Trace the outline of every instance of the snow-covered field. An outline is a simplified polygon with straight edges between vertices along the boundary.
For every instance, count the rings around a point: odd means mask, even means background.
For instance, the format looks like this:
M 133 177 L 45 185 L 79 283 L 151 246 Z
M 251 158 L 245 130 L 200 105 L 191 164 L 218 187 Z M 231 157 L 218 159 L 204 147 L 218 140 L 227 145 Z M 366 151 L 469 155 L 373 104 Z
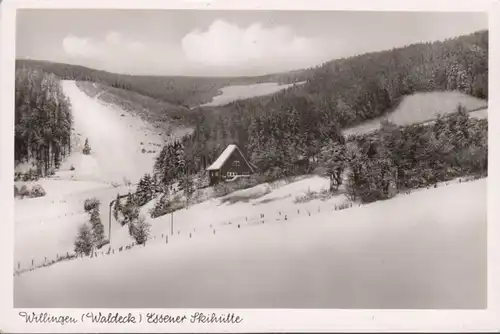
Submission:
M 423 123 L 437 118 L 438 114 L 444 115 L 456 112 L 457 104 L 462 104 L 469 110 L 475 110 L 479 108 L 486 108 L 471 112 L 471 117 L 482 118 L 487 118 L 487 108 L 488 102 L 459 92 L 451 92 L 430 92 L 418 93 L 405 97 L 396 110 L 387 115 L 364 122 L 361 124 L 344 130 L 345 135 L 361 134 L 373 131 L 380 128 L 380 122 L 385 119 L 397 125 L 404 126 L 414 124 Z
M 339 211 L 330 210 L 338 197 L 329 201 L 330 211 L 325 209 L 310 216 L 305 213 L 305 207 L 312 211 L 318 203 L 305 203 L 299 214 L 293 200 L 298 191 L 319 190 L 326 184 L 319 178 L 308 178 L 284 186 L 248 203 L 222 204 L 215 199 L 174 216 L 175 226 L 194 230 L 191 237 L 172 237 L 168 244 L 158 239 L 142 247 L 111 255 L 64 262 L 15 277 L 15 307 L 102 307 L 257 308 L 480 308 L 486 307 L 486 179 L 421 190 L 385 201 Z M 265 224 L 241 223 L 241 229 L 235 226 L 218 229 L 216 234 L 198 232 L 219 218 L 265 212 Z M 289 217 L 285 220 L 267 219 L 272 209 L 283 209 Z M 153 222 L 159 230 L 169 231 L 169 216 Z M 266 211 L 265 204 L 253 205 L 264 199 L 275 199 Z
M 293 84 L 283 84 L 281 85 L 277 83 L 263 83 L 247 85 L 233 85 L 224 87 L 220 89 L 220 94 L 214 97 L 211 102 L 201 105 L 202 106 L 218 106 L 227 104 L 238 100 L 273 94 L 279 91 L 290 87 L 296 85 L 302 84 L 305 82 L 300 82 Z

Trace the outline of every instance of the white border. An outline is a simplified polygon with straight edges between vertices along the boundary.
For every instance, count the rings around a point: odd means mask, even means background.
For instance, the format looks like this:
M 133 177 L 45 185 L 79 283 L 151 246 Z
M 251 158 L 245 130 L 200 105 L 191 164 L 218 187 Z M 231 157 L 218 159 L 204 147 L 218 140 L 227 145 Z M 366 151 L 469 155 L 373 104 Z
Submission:
M 215 0 L 210 1 L 198 0 L 141 0 L 14 0 L 4 0 L 1 5 L 0 104 L 0 212 L 2 216 L 0 231 L 0 309 L 0 330 L 10 332 L 198 332 L 319 331 L 489 331 L 499 330 L 500 326 L 500 301 L 499 212 L 496 208 L 500 194 L 499 167 L 500 120 L 497 111 L 499 106 L 500 68 L 498 64 L 500 57 L 500 3 L 490 0 L 407 1 L 399 0 L 352 0 L 348 1 L 280 0 Z M 17 8 L 76 8 L 155 9 L 240 10 L 244 9 L 307 10 L 452 11 L 489 11 L 489 43 L 490 47 L 489 80 L 489 156 L 488 201 L 488 309 L 479 311 L 361 310 L 235 310 L 237 314 L 244 317 L 244 321 L 238 325 L 197 324 L 167 325 L 103 325 L 83 324 L 62 326 L 58 325 L 25 324 L 17 314 L 18 310 L 13 309 L 13 236 L 14 206 L 12 194 L 14 101 L 15 41 L 15 14 Z M 54 310 L 50 313 L 80 317 L 84 309 Z M 162 311 L 169 314 L 189 313 L 194 310 L 171 309 Z M 119 309 L 120 314 L 135 310 Z M 148 311 L 140 308 L 141 313 Z

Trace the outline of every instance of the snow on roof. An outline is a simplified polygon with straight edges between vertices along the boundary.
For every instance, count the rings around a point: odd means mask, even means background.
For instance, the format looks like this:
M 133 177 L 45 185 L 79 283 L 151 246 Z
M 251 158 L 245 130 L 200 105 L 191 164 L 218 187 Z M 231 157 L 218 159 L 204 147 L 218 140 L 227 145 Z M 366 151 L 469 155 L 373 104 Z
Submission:
M 245 161 L 249 166 L 252 171 L 255 169 L 246 159 L 243 154 L 236 145 L 232 144 L 231 144 L 226 147 L 226 148 L 216 160 L 215 162 L 210 165 L 207 169 L 208 170 L 219 170 L 235 150 L 238 150 Z
M 236 149 L 236 145 L 232 144 L 226 147 L 226 148 L 216 160 L 215 162 L 210 165 L 207 169 L 208 170 L 218 170 L 222 167 L 224 163 L 230 156 L 234 151 Z

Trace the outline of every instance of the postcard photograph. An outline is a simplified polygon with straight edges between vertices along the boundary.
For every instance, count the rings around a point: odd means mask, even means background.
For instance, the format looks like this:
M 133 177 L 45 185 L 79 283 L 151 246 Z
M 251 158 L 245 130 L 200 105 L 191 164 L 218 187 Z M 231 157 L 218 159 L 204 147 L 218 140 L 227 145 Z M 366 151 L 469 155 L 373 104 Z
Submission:
M 488 65 L 488 16 L 486 12 L 264 10 L 18 9 L 16 21 L 14 164 L 14 230 L 13 295 L 15 308 L 59 308 L 362 309 L 486 309 L 487 300 Z

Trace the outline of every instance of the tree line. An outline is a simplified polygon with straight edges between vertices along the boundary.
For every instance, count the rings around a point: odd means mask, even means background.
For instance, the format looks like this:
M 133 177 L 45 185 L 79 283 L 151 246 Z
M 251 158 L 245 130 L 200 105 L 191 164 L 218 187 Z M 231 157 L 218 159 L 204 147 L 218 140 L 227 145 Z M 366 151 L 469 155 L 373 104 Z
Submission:
M 72 116 L 70 103 L 63 93 L 58 79 L 55 75 L 28 68 L 21 68 L 16 70 L 15 79 L 15 163 L 30 162 L 36 166 L 37 176 L 47 175 L 52 168 L 58 168 L 63 158 L 71 152 L 71 138 Z
M 54 74 L 60 78 L 66 80 L 86 81 L 104 84 L 116 88 L 135 92 L 139 94 L 188 108 L 197 106 L 211 101 L 213 97 L 217 95 L 220 88 L 230 85 L 239 85 L 269 82 L 276 82 L 286 84 L 305 80 L 311 74 L 306 70 L 302 70 L 251 77 L 208 77 L 131 75 L 111 73 L 106 71 L 93 69 L 82 66 L 34 60 L 18 59 L 15 65 L 19 68 L 29 67 Z
M 377 132 L 353 137 L 345 144 L 331 143 L 323 149 L 320 164 L 331 178 L 331 190 L 335 191 L 343 182 L 341 175 L 345 170 L 347 174 L 346 191 L 350 199 L 368 202 L 388 198 L 402 190 L 431 186 L 437 183 L 465 176 L 486 176 L 488 167 L 488 123 L 486 119 L 470 118 L 467 110 L 460 105 L 457 112 L 445 117 L 440 117 L 432 124 L 399 127 L 386 121 Z

